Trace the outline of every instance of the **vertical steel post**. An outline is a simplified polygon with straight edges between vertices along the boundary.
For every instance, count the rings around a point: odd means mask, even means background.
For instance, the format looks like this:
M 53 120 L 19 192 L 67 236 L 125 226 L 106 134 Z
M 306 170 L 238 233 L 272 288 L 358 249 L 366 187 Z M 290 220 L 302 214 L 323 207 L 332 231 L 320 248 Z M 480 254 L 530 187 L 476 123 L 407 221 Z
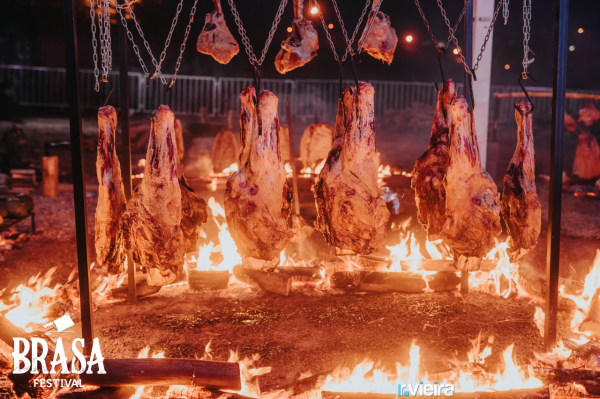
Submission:
M 473 4 L 475 0 L 468 2 L 464 18 L 465 30 L 464 28 L 465 36 L 463 49 L 466 63 L 470 66 L 472 65 L 473 41 Z M 469 279 L 470 273 L 467 271 L 461 271 L 461 286 L 460 290 L 463 295 L 468 295 L 469 291 Z M 469 74 L 465 72 L 463 79 L 463 94 L 466 99 L 468 104 L 470 104 L 470 97 L 467 93 L 469 83 Z M 465 4 L 467 4 L 467 0 L 465 0 Z
M 79 101 L 79 73 L 76 23 L 74 9 L 74 0 L 63 0 L 65 45 L 67 95 L 69 107 L 70 133 L 74 202 L 76 230 L 77 257 L 78 265 L 82 334 L 85 344 L 83 350 L 85 355 L 90 355 L 93 337 L 93 320 L 89 269 L 86 210 L 86 193 L 85 172 L 83 160 L 82 133 L 82 125 Z
M 121 157 L 122 161 L 121 166 L 122 175 L 126 199 L 129 200 L 132 194 L 132 179 L 131 175 L 132 171 L 131 160 L 130 135 L 130 89 L 128 75 L 128 64 L 127 37 L 125 29 L 121 23 L 117 23 L 118 29 L 118 41 L 120 62 L 119 69 L 121 110 L 120 114 L 121 124 Z M 131 304 L 137 302 L 136 281 L 136 275 L 135 264 L 128 253 L 127 259 L 128 269 L 128 299 Z
M 551 350 L 556 344 L 557 306 L 558 300 L 559 265 L 560 245 L 561 217 L 562 187 L 563 153 L 564 116 L 565 108 L 566 86 L 568 9 L 569 5 L 569 0 L 556 0 L 555 5 L 554 77 L 553 82 L 551 144 L 551 162 L 547 244 L 547 254 L 545 320 L 545 329 L 544 334 L 546 350 Z

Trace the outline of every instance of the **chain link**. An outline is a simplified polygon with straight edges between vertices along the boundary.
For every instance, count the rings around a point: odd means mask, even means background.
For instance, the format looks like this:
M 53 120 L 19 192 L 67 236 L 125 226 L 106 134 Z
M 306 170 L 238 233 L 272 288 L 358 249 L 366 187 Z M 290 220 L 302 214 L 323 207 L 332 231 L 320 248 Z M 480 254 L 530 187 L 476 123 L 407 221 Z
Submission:
M 348 55 L 354 55 L 351 47 L 355 39 L 359 29 L 370 5 L 372 1 L 367 0 L 351 37 L 349 38 L 346 30 L 344 24 L 343 20 L 336 1 L 332 0 L 333 5 L 345 40 L 346 46 L 347 44 L 346 50 L 341 60 L 343 62 L 347 59 Z M 378 12 L 381 2 L 380 2 L 377 8 Z M 362 50 L 362 44 L 359 49 Z M 366 32 L 368 35 L 368 30 Z M 360 53 L 360 51 L 357 52 Z
M 503 0 L 503 11 L 504 25 L 507 25 L 508 20 L 509 16 L 509 8 L 508 8 L 510 0 Z
M 179 16 L 182 10 L 184 0 L 180 0 L 176 10 L 176 14 L 172 22 L 167 38 L 165 42 L 165 46 L 160 56 L 158 69 L 160 70 L 160 68 L 166 56 L 166 52 L 171 42 L 173 33 L 176 26 L 177 25 Z
M 529 59 L 529 54 L 531 51 L 529 46 L 530 32 L 531 10 L 531 0 L 523 0 L 523 23 L 524 21 L 523 29 L 523 33 L 524 37 L 523 42 L 524 52 L 524 56 L 522 64 L 523 66 L 522 79 L 527 79 L 528 73 L 528 68 L 529 64 L 534 61 Z
M 280 4 L 263 49 L 261 54 L 261 58 L 257 59 L 240 17 L 233 0 L 228 0 L 236 24 L 247 54 L 250 62 L 252 66 L 259 68 L 263 63 L 272 40 L 283 13 L 287 4 L 288 0 L 281 0 Z
M 110 26 L 110 5 L 109 0 L 105 0 L 105 8 L 106 12 L 105 23 L 105 29 L 108 33 L 107 34 L 107 45 L 108 65 L 108 70 L 111 70 L 112 70 L 112 46 Z M 108 71 L 107 70 L 106 74 L 108 78 Z
M 176 63 L 175 69 L 171 79 L 171 83 L 169 85 L 169 89 L 173 86 L 176 80 L 177 74 L 181 64 L 182 57 L 186 47 L 186 45 L 194 18 L 198 1 L 199 0 L 195 0 L 190 12 L 190 16 L 188 24 L 185 31 L 184 38 L 183 42 L 180 47 L 180 53 Z
M 423 21 L 429 33 L 433 43 L 438 50 L 440 46 L 428 22 L 420 5 L 419 0 L 415 0 L 415 3 Z M 467 7 L 472 0 L 467 0 L 457 20 L 453 29 L 451 29 L 450 34 L 447 39 L 445 43 L 445 48 L 449 48 L 448 47 L 452 39 L 453 33 L 457 30 L 460 23 L 466 12 Z
M 99 93 L 99 73 L 98 64 L 97 45 L 98 43 L 96 37 L 96 21 L 94 0 L 90 0 L 90 13 L 91 21 L 92 43 L 93 51 L 94 73 L 95 81 L 94 90 Z
M 144 61 L 140 54 L 139 48 L 135 42 L 133 36 L 132 32 L 130 31 L 127 23 L 126 18 L 123 14 L 122 9 L 129 8 L 132 3 L 128 3 L 122 6 L 117 4 L 116 0 L 112 0 L 115 7 L 120 16 L 121 22 L 126 32 L 128 38 L 132 44 L 133 50 L 137 57 L 144 74 L 148 77 L 150 74 Z
M 499 13 L 503 0 L 499 0 L 494 14 L 491 22 L 489 26 L 482 46 L 480 52 L 477 57 L 475 65 L 471 69 L 467 64 L 463 52 L 459 44 L 457 39 L 454 34 L 455 30 L 453 30 L 447 17 L 445 9 L 443 7 L 441 0 L 437 0 L 437 3 L 443 17 L 446 25 L 449 30 L 451 39 L 458 50 L 462 64 L 466 73 L 473 75 L 478 68 L 479 63 L 482 58 L 483 54 L 485 50 L 492 31 L 495 22 Z

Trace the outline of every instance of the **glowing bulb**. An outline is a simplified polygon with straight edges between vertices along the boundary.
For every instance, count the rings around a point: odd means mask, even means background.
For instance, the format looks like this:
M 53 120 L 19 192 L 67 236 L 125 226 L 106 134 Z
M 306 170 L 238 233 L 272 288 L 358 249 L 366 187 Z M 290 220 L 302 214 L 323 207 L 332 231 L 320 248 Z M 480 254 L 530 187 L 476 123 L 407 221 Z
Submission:
M 291 33 L 292 31 L 292 27 L 288 27 L 287 30 L 288 33 Z
M 410 43 L 411 42 L 413 41 L 413 36 L 411 35 L 407 35 L 405 39 L 406 39 L 406 41 Z
M 458 49 L 455 48 L 453 51 L 453 54 L 458 55 L 459 53 Z
M 505 70 L 509 70 L 510 69 L 510 65 L 509 64 L 505 64 L 504 68 Z
M 315 6 L 313 6 L 310 11 L 312 15 L 313 14 L 317 14 L 318 10 L 319 9 Z
M 571 45 L 570 47 L 569 45 L 569 51 L 574 51 L 575 50 L 575 46 Z
M 329 24 L 328 27 L 328 29 L 333 29 L 334 25 L 333 24 Z
M 583 28 L 579 28 L 578 31 L 579 35 L 580 34 L 584 32 L 584 29 Z

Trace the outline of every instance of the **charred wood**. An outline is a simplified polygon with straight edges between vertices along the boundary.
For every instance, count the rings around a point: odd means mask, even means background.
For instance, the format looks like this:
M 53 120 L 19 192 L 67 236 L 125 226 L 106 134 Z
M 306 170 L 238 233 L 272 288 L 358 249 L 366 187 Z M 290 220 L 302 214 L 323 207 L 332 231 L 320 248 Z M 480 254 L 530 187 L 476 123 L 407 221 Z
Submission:
M 292 278 L 290 275 L 283 273 L 271 272 L 267 272 L 256 270 L 250 270 L 244 269 L 242 265 L 236 265 L 233 269 L 233 275 L 242 282 L 254 286 L 263 290 L 285 296 L 290 294 L 292 286 Z
M 229 281 L 229 270 L 219 270 L 203 271 L 191 270 L 189 273 L 188 282 L 190 289 L 195 291 L 206 290 L 206 289 L 213 290 L 223 289 L 227 288 Z

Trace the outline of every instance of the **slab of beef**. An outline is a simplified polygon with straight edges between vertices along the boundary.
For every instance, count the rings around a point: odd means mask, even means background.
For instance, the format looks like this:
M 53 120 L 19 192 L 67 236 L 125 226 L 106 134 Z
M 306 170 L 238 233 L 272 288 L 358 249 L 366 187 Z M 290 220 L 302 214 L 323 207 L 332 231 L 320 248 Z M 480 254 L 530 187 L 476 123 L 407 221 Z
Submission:
M 181 227 L 182 217 L 182 190 L 179 180 L 180 168 L 176 145 L 174 127 L 174 115 L 168 106 L 161 105 L 153 119 L 146 157 L 144 176 L 132 198 L 128 202 L 121 224 L 128 249 L 132 252 L 133 260 L 147 271 L 147 281 L 149 285 L 160 286 L 172 283 L 182 270 L 185 252 L 185 238 Z
M 440 234 L 444 240 L 452 249 L 454 253 L 455 265 L 459 270 L 477 270 L 480 265 L 480 260 L 494 247 L 495 239 L 501 232 L 499 197 L 497 187 L 491 177 L 482 167 L 472 115 L 463 96 L 454 100 L 450 108 L 450 124 L 449 137 L 450 141 L 449 158 L 444 188 L 446 193 L 445 223 Z
M 212 150 L 212 156 L 213 168 L 215 173 L 221 173 L 225 169 L 236 163 L 239 155 L 239 147 L 236 136 L 230 129 L 222 128 L 218 133 L 213 143 Z
M 375 0 L 372 7 L 367 24 L 367 27 L 371 19 L 373 20 L 371 28 L 368 32 L 368 36 L 364 40 L 363 49 L 370 55 L 375 58 L 391 64 L 398 41 L 395 29 L 391 25 L 389 16 L 380 11 L 374 12 L 381 0 Z M 366 32 L 363 32 L 363 37 Z M 361 36 L 361 42 L 363 39 Z
M 213 0 L 215 8 L 213 12 L 207 14 L 205 18 L 205 24 L 198 38 L 197 45 L 197 51 L 201 53 L 210 55 L 218 62 L 222 64 L 227 64 L 239 51 L 239 46 L 235 39 L 229 30 L 226 24 L 221 6 L 220 0 Z
M 600 110 L 597 109 L 593 103 L 589 103 L 585 106 L 579 112 L 579 117 L 578 122 L 582 123 L 587 127 L 591 126 L 598 120 L 600 120 Z
M 588 131 L 584 130 L 579 136 L 579 141 L 576 148 L 575 157 L 573 165 L 573 174 L 582 179 L 591 179 L 600 175 L 600 147 L 596 139 Z
M 446 196 L 444 186 L 444 181 L 449 160 L 449 140 L 448 136 L 450 115 L 450 105 L 456 95 L 456 86 L 451 79 L 447 79 L 445 85 L 438 93 L 438 97 L 428 149 L 416 161 L 412 174 L 411 186 L 415 192 L 415 196 L 419 221 L 427 231 L 429 240 L 440 239 L 439 235 L 445 222 Z
M 241 94 L 241 139 L 240 170 L 228 178 L 226 186 L 224 207 L 230 232 L 244 261 L 244 267 L 254 263 L 266 269 L 277 266 L 280 254 L 293 235 L 288 223 L 293 194 L 286 178 L 286 173 L 280 151 L 278 118 L 277 111 L 278 98 L 270 91 L 261 91 L 258 116 L 255 104 L 255 87 L 248 87 Z
M 276 68 L 279 73 L 284 74 L 292 70 L 304 65 L 316 57 L 318 48 L 318 37 L 317 32 L 310 21 L 306 20 L 303 15 L 303 4 L 304 0 L 294 0 L 294 19 L 292 25 L 292 31 L 288 37 L 281 45 L 281 49 L 276 57 L 275 64 Z
M 377 180 L 379 161 L 375 143 L 375 125 L 373 104 L 374 90 L 370 84 L 360 82 L 360 94 L 355 87 L 349 87 L 344 91 L 343 99 L 339 100 L 333 144 L 315 187 L 315 200 L 318 213 L 315 227 L 322 232 L 330 245 L 359 254 L 368 254 L 376 251 L 384 245 L 386 225 L 390 215 L 384 200 L 380 196 Z
M 181 161 L 182 161 L 185 155 L 185 148 L 183 134 L 183 127 L 180 119 L 176 118 L 174 122 L 174 126 L 176 143 L 177 150 L 180 162 Z
M 98 109 L 98 140 L 96 169 L 99 186 L 98 191 L 98 201 L 95 216 L 95 233 L 96 263 L 105 268 L 110 274 L 116 274 L 123 271 L 125 256 L 122 233 L 119 225 L 122 214 L 125 208 L 126 201 L 121 173 L 120 164 L 116 154 L 115 143 L 115 134 L 117 123 L 117 115 L 115 110 L 111 105 Z
M 532 124 L 531 104 L 520 101 L 516 104 L 520 111 L 515 111 L 515 116 L 517 123 L 517 132 L 518 142 L 504 179 L 503 190 L 501 200 L 501 212 L 507 227 L 510 238 L 508 252 L 512 263 L 516 262 L 534 247 L 537 243 L 541 228 L 541 205 L 537 195 L 535 181 L 535 160 Z
M 301 139 L 300 148 L 300 157 L 303 163 L 304 167 L 309 167 L 313 168 L 320 162 L 326 158 L 333 143 L 334 126 L 324 122 L 319 122 L 309 125 L 305 130 Z

